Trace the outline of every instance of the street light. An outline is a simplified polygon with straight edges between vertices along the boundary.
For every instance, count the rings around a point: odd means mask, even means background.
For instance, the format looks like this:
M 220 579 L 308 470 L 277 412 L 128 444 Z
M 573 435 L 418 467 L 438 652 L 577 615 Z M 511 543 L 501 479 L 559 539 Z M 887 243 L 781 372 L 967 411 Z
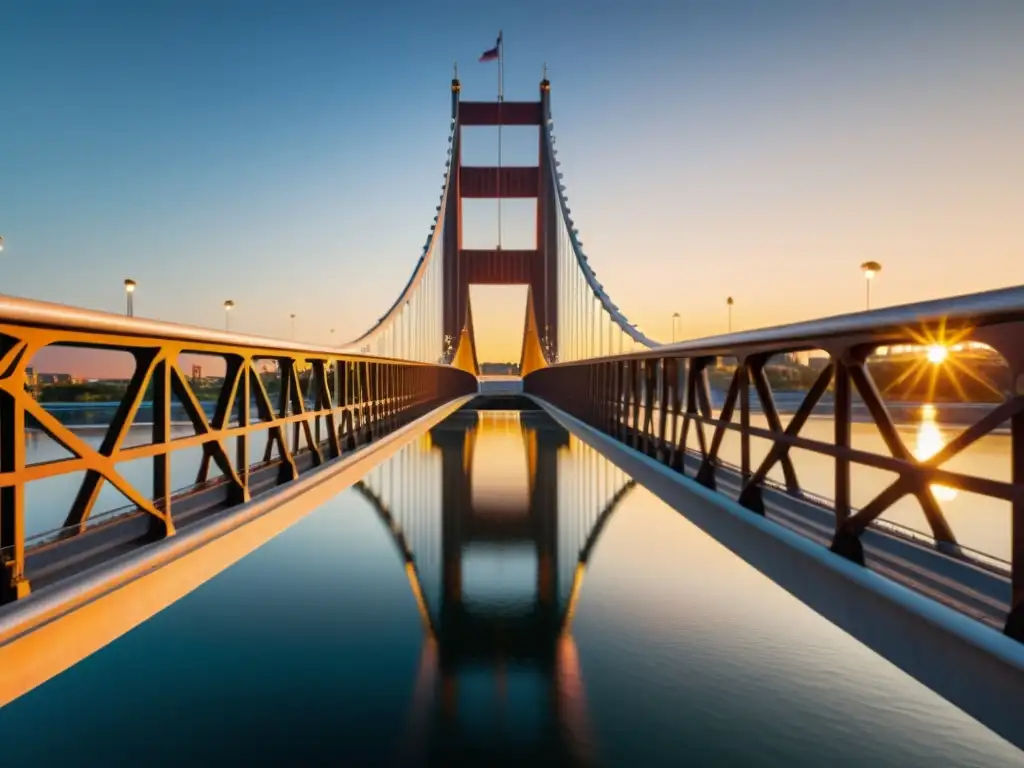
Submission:
M 728 296 L 726 301 L 727 305 L 728 319 L 728 332 L 732 333 L 732 308 L 734 304 L 734 300 L 732 296 Z
M 295 341 L 295 322 L 296 316 L 293 312 L 291 315 L 290 313 L 291 327 L 291 339 Z
M 234 308 L 235 304 L 232 300 L 226 300 L 223 305 L 225 312 L 225 330 L 229 330 L 230 326 L 229 319 L 231 310 Z
M 676 311 L 672 316 L 672 342 L 675 343 L 676 339 L 676 323 L 680 318 L 680 314 Z
M 124 279 L 124 287 L 126 294 L 126 317 L 133 317 L 134 315 L 133 295 L 138 284 L 132 279 Z
M 876 274 L 882 270 L 881 264 L 875 261 L 865 261 L 860 267 L 864 275 L 866 283 L 866 309 L 870 310 L 871 283 Z

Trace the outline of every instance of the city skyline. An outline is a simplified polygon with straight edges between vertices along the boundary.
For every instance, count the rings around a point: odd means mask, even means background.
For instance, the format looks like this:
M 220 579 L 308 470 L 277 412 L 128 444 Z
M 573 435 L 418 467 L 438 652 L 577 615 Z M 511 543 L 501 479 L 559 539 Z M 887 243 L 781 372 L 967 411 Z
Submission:
M 734 330 L 773 325 L 864 308 L 863 261 L 884 265 L 872 288 L 872 307 L 906 303 L 1024 282 L 1024 225 L 1013 206 L 1024 197 L 1024 86 L 1011 73 L 1024 70 L 1024 7 L 995 1 L 976 13 L 957 3 L 936 2 L 924 11 L 872 3 L 829 12 L 806 2 L 779 3 L 771 13 L 750 3 L 647 5 L 643 15 L 600 4 L 570 36 L 575 4 L 547 10 L 548 25 L 534 24 L 535 2 L 501 14 L 452 3 L 453 17 L 408 6 L 408 26 L 395 27 L 381 8 L 345 12 L 310 3 L 289 14 L 228 3 L 218 12 L 154 3 L 145 10 L 113 1 L 90 10 L 68 3 L 12 10 L 0 35 L 0 68 L 20 74 L 0 84 L 0 100 L 10 118 L 0 123 L 0 152 L 7 168 L 0 186 L 0 292 L 123 313 L 125 277 L 137 280 L 136 315 L 221 329 L 226 299 L 234 300 L 231 330 L 289 339 L 293 312 L 297 340 L 326 345 L 358 336 L 392 303 L 419 255 L 443 174 L 452 60 L 458 59 L 464 99 L 494 99 L 497 65 L 475 61 L 501 27 L 506 43 L 505 98 L 533 100 L 546 62 L 565 185 L 588 257 L 614 300 L 649 336 L 668 342 L 675 311 L 677 339 L 725 332 L 727 296 L 734 296 Z M 473 307 L 482 360 L 517 360 L 526 292 L 490 289 Z M 533 201 L 503 202 L 504 247 L 533 247 Z M 494 201 L 468 201 L 465 247 L 493 247 L 497 237 Z M 537 129 L 503 130 L 503 164 L 535 163 Z M 466 163 L 495 163 L 496 130 L 475 129 L 464 136 Z

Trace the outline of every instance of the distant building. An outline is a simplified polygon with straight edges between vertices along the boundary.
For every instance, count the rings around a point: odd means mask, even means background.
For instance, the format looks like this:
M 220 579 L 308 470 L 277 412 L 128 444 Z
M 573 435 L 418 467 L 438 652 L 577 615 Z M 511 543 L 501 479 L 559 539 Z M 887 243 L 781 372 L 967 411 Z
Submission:
M 783 380 L 789 382 L 799 382 L 799 370 L 791 366 L 783 365 L 765 365 L 765 372 L 777 380 Z
M 810 352 L 806 350 L 802 351 L 783 353 L 776 358 L 773 358 L 773 362 L 778 362 L 775 364 L 786 365 L 794 365 L 807 366 L 810 356 Z
M 35 375 L 40 385 L 71 384 L 77 383 L 72 375 L 65 373 L 39 373 Z
M 202 366 L 194 363 L 191 367 L 191 378 L 193 382 L 200 380 L 202 377 Z
M 519 367 L 518 363 L 506 362 L 502 363 L 494 362 L 485 362 L 480 365 L 481 375 L 518 375 L 519 371 Z

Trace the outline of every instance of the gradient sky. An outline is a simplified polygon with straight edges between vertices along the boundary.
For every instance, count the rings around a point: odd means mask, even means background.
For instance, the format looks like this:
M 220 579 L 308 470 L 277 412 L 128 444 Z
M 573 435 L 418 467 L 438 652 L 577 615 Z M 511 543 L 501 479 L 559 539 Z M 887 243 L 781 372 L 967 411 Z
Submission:
M 452 62 L 458 59 L 465 99 L 494 98 L 497 66 L 475 61 L 502 27 L 506 42 L 506 98 L 535 99 L 543 62 L 549 66 L 556 134 L 571 207 L 591 262 L 616 302 L 648 335 L 668 339 L 672 312 L 680 311 L 684 338 L 724 331 L 726 295 L 734 295 L 736 328 L 768 325 L 863 308 L 862 260 L 875 259 L 885 266 L 872 292 L 878 306 L 1024 283 L 1024 4 L 1018 0 L 807 2 L 398 2 L 367 3 L 126 0 L 79 2 L 8 0 L 0 8 L 0 231 L 8 246 L 0 258 L 0 292 L 121 312 L 125 276 L 139 281 L 136 314 L 221 328 L 223 299 L 234 299 L 237 330 L 287 337 L 289 312 L 298 313 L 297 336 L 311 342 L 343 341 L 360 333 L 389 306 L 407 279 L 428 232 L 444 169 Z M 484 359 L 517 359 L 524 292 L 489 290 L 474 309 Z M 466 247 L 492 247 L 496 239 L 494 201 L 467 202 Z M 504 245 L 532 247 L 532 203 L 505 202 Z M 505 129 L 504 163 L 534 164 L 537 129 Z M 489 164 L 496 160 L 496 129 L 467 129 L 465 162 Z

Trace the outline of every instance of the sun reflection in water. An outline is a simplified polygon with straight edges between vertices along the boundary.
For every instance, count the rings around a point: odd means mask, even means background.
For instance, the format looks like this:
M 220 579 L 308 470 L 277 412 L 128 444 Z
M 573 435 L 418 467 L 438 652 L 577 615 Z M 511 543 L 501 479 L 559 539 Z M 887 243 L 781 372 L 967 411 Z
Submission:
M 921 420 L 916 431 L 916 441 L 913 453 L 918 460 L 926 460 L 941 450 L 947 442 L 936 420 L 936 410 L 933 404 L 925 404 L 921 410 Z M 958 494 L 957 489 L 938 484 L 931 484 L 930 487 L 937 501 L 950 501 L 956 498 Z

